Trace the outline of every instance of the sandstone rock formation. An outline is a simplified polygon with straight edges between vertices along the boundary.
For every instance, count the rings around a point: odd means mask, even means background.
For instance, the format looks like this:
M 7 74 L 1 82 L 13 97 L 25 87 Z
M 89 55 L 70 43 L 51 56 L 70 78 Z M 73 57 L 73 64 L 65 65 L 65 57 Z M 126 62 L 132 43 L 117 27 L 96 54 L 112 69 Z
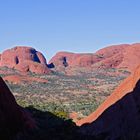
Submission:
M 50 61 L 50 63 L 53 63 L 55 68 L 60 71 L 65 70 L 65 71 L 69 70 L 73 68 L 83 68 L 83 67 L 87 69 L 91 68 L 92 71 L 95 68 L 123 68 L 131 72 L 139 65 L 140 51 L 140 44 L 138 43 L 136 44 L 131 44 L 133 45 L 126 44 L 110 46 L 100 50 L 95 53 L 78 53 L 60 52 L 55 55 Z
M 22 47 L 15 47 L 11 49 L 9 49 L 5 51 L 1 54 L 0 61 L 0 66 L 3 67 L 5 66 L 10 68 L 14 68 L 18 70 L 23 72 L 27 72 L 30 71 L 38 74 L 49 73 L 50 71 L 47 66 L 46 60 L 44 56 L 39 52 L 34 49 L 35 48 L 20 46 Z
M 91 53 L 92 54 L 88 53 L 87 54 L 85 53 L 79 53 L 75 54 L 77 53 L 64 52 L 60 52 L 58 53 L 53 57 L 52 58 L 50 61 L 50 63 L 52 63 L 57 67 L 71 67 L 76 66 L 85 67 L 89 66 L 89 67 L 93 64 L 97 62 L 102 60 L 102 58 L 95 55 Z
M 0 78 L 0 139 L 6 140 L 10 140 L 14 139 L 15 136 L 19 133 L 23 131 L 27 131 L 36 127 L 35 122 L 31 119 L 30 115 L 21 108 L 16 102 L 14 97 L 1 77 Z
M 73 74 L 73 69 L 80 70 L 78 69 L 85 68 L 85 72 L 87 70 L 93 71 L 94 69 L 109 68 L 122 68 L 127 70 L 131 72 L 137 67 L 139 63 L 140 53 L 140 43 L 130 45 L 128 44 L 116 45 L 107 47 L 100 50 L 95 53 L 78 53 L 62 52 L 58 52 L 50 61 L 48 65 L 45 58 L 40 52 L 39 52 L 34 49 L 30 47 L 24 47 L 24 46 L 12 48 L 5 51 L 0 55 L 0 65 L 1 67 L 6 66 L 10 68 L 14 68 L 20 71 L 25 72 L 30 71 L 38 74 L 49 73 L 50 73 L 50 68 L 56 68 L 53 70 L 58 70 L 58 71 L 67 73 L 72 74 Z
M 116 140 L 125 138 L 126 139 L 139 139 L 140 137 L 140 86 L 140 65 L 133 74 L 125 80 L 122 83 L 114 92 L 114 93 L 110 95 L 102 105 L 93 113 L 87 117 L 77 122 L 77 125 L 82 125 L 81 130 L 81 131 L 87 135 L 95 136 L 100 137 L 103 139 L 110 140 Z

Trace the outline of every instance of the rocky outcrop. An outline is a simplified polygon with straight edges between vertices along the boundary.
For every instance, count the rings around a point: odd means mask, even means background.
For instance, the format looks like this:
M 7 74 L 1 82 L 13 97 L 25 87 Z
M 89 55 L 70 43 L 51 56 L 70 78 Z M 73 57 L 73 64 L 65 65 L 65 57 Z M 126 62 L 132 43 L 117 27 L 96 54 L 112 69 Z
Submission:
M 117 45 L 107 47 L 100 50 L 95 53 L 80 53 L 62 52 L 58 52 L 50 61 L 48 65 L 45 58 L 40 52 L 39 52 L 34 49 L 35 48 L 20 46 L 22 47 L 17 47 L 4 51 L 0 56 L 0 66 L 2 67 L 7 66 L 7 67 L 16 69 L 23 72 L 27 72 L 30 71 L 39 74 L 41 74 L 46 73 L 44 74 L 50 73 L 50 69 L 53 68 L 59 72 L 63 72 L 67 74 L 71 74 L 75 73 L 72 71 L 80 71 L 83 67 L 85 72 L 89 70 L 89 71 L 93 71 L 94 69 L 111 68 L 122 68 L 127 70 L 131 72 L 139 65 L 140 51 L 140 45 L 138 42 L 137 44 L 133 44 L 131 45 L 127 44 Z
M 96 67 L 96 69 L 100 68 L 122 68 L 127 70 L 131 72 L 139 65 L 140 51 L 140 44 L 138 43 L 136 44 L 128 45 L 130 44 L 115 45 L 104 48 L 100 50 L 95 53 L 77 53 L 61 52 L 57 53 L 50 61 L 50 63 L 53 63 L 55 68 L 60 71 L 64 70 L 67 71 L 74 68 L 82 68 L 94 70 Z
M 106 47 L 97 51 L 96 54 L 105 58 L 108 58 L 113 56 L 122 52 L 122 54 L 125 50 L 126 49 L 130 46 L 132 45 L 126 44 L 122 44 L 120 45 L 114 45 Z
M 103 139 L 110 140 L 116 140 L 126 138 L 124 139 L 129 139 L 129 138 L 133 139 L 140 138 L 139 134 L 140 132 L 140 81 L 140 65 L 135 72 L 129 77 L 115 90 L 113 94 L 111 94 L 101 106 L 93 113 L 87 117 L 77 122 L 77 125 L 82 125 L 81 130 L 81 132 L 85 133 L 87 135 L 99 137 Z
M 117 67 L 125 67 L 131 71 L 134 71 L 139 64 L 140 64 L 139 62 L 140 58 L 140 43 L 138 43 L 130 45 L 125 51 L 124 50 L 123 57 L 124 55 L 122 63 L 119 63 L 121 64 Z
M 18 133 L 20 133 L 24 131 L 27 131 L 36 127 L 35 123 L 27 112 L 17 104 L 14 97 L 1 77 L 0 78 L 0 139 L 7 140 L 11 140 L 15 138 Z
M 49 73 L 50 71 L 47 66 L 46 60 L 44 56 L 39 52 L 34 49 L 35 48 L 20 46 L 22 47 L 15 47 L 11 49 L 9 49 L 5 51 L 1 54 L 0 65 L 2 67 L 7 66 L 5 67 L 14 68 L 20 71 L 25 72 L 29 72 L 27 71 L 33 72 L 38 74 Z
M 99 57 L 91 53 L 92 54 L 88 53 L 87 54 L 85 53 L 79 53 L 79 54 L 67 52 L 60 52 L 56 54 L 50 61 L 50 63 L 53 63 L 55 67 L 72 67 L 76 66 L 81 67 L 86 67 L 90 66 L 89 67 L 93 64 L 102 60 L 102 57 Z

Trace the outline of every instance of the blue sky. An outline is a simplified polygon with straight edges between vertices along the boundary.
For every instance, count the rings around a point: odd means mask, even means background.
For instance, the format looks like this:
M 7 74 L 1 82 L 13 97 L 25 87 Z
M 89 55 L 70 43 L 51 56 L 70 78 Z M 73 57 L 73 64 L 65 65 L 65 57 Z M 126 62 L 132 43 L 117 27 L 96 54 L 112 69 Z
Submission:
M 45 58 L 50 59 L 56 52 L 61 51 L 84 52 L 94 52 L 94 51 L 109 45 L 115 44 L 128 43 L 140 42 L 140 0 L 0 0 L 0 52 L 6 49 L 19 45 L 31 46 L 42 52 L 47 57 Z

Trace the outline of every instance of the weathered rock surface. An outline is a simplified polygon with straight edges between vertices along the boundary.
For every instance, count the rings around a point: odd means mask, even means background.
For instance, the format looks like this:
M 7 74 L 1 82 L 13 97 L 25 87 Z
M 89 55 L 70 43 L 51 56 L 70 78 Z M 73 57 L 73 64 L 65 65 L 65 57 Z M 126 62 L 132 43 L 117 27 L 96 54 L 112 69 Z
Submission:
M 0 139 L 7 140 L 11 140 L 19 133 L 25 131 L 27 131 L 36 127 L 35 122 L 31 119 L 30 115 L 21 108 L 16 102 L 14 97 L 1 77 L 0 78 Z
M 85 68 L 88 70 L 91 68 L 92 71 L 95 68 L 123 68 L 131 72 L 139 65 L 140 53 L 140 45 L 138 42 L 137 44 L 133 44 L 131 45 L 127 44 L 117 45 L 107 47 L 100 50 L 95 53 L 77 53 L 61 52 L 57 53 L 50 61 L 50 63 L 53 63 L 55 68 L 60 71 L 64 70 L 67 71 L 74 68 Z
M 53 63 L 57 68 L 57 66 L 60 67 L 58 66 L 63 67 L 71 67 L 76 66 L 85 67 L 90 66 L 95 63 L 101 60 L 102 58 L 99 57 L 91 53 L 92 54 L 88 53 L 87 54 L 85 53 L 79 53 L 75 54 L 77 53 L 64 52 L 60 52 L 58 53 L 53 57 L 52 58 L 50 61 L 50 63 Z
M 4 51 L 0 56 L 0 65 L 1 67 L 6 66 L 10 68 L 14 68 L 18 70 L 23 72 L 27 72 L 30 71 L 38 74 L 49 73 L 50 73 L 50 68 L 56 68 L 53 70 L 57 70 L 61 72 L 65 72 L 67 74 L 73 74 L 74 69 L 75 70 L 80 70 L 81 68 L 85 68 L 84 71 L 89 70 L 91 71 L 95 69 L 110 68 L 123 68 L 131 72 L 139 65 L 140 51 L 140 45 L 138 42 L 137 44 L 133 44 L 131 45 L 127 44 L 117 45 L 107 47 L 100 50 L 95 53 L 78 53 L 62 52 L 58 52 L 50 61 L 48 65 L 45 58 L 40 52 L 39 52 L 34 49 L 35 48 L 20 46 L 22 47 L 17 47 Z
M 97 136 L 107 140 L 117 140 L 122 138 L 129 139 L 129 138 L 133 139 L 140 138 L 140 134 L 139 136 L 140 130 L 140 65 L 133 74 L 125 80 L 122 83 L 114 92 L 114 93 L 109 96 L 106 100 L 97 110 L 87 117 L 77 122 L 77 125 L 82 125 L 81 130 L 84 133 L 93 136 Z
M 20 46 L 22 47 L 15 47 L 11 49 L 9 49 L 5 51 L 1 54 L 0 65 L 2 67 L 7 66 L 5 67 L 14 68 L 18 70 L 23 72 L 27 72 L 30 71 L 38 74 L 49 73 L 50 71 L 47 66 L 47 63 L 45 57 L 39 52 L 34 49 L 35 48 Z

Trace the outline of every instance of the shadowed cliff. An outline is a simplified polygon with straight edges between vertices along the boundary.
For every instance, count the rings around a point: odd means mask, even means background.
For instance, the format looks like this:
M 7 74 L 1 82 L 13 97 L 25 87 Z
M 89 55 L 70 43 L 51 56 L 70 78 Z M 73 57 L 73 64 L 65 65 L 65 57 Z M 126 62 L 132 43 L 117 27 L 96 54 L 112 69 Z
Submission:
M 15 138 L 17 134 L 30 130 L 36 128 L 36 126 L 34 120 L 30 117 L 29 113 L 28 113 L 21 107 L 17 104 L 14 97 L 5 83 L 1 77 L 0 78 L 0 139 L 6 139 L 11 140 Z
M 93 136 L 97 138 L 105 139 L 106 140 L 130 139 L 137 140 L 135 139 L 140 139 L 140 81 L 139 79 L 133 91 L 125 95 L 124 97 L 108 108 L 93 122 L 89 124 L 85 124 L 81 126 L 80 131 L 86 135 Z
M 24 109 L 17 104 L 15 99 L 11 92 L 1 77 L 0 78 L 0 140 L 51 140 L 71 140 L 78 139 L 82 140 L 86 139 L 84 138 L 76 132 L 80 129 L 71 121 L 73 120 L 66 120 L 55 115 L 49 112 L 44 112 L 36 109 L 32 107 L 29 107 Z

